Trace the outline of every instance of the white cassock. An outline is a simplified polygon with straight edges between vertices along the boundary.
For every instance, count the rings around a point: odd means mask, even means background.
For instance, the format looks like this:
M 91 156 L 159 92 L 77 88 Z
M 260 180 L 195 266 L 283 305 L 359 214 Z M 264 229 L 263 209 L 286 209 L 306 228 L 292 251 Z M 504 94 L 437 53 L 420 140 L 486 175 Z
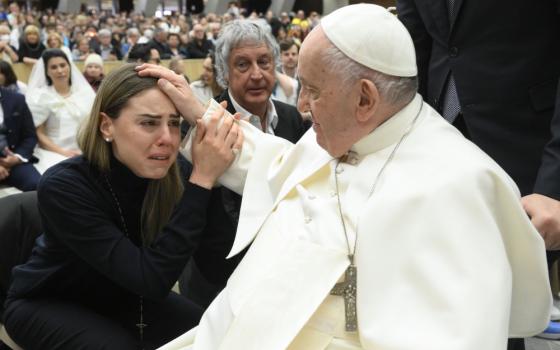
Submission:
M 244 195 L 235 243 L 230 254 L 235 255 L 252 242 L 251 247 L 223 290 L 206 311 L 198 327 L 167 345 L 163 349 L 227 350 L 324 349 L 428 350 L 505 350 L 508 337 L 524 337 L 539 333 L 547 326 L 551 302 L 544 243 L 520 205 L 520 195 L 514 183 L 499 166 L 446 122 L 417 95 L 410 104 L 353 146 L 348 161 L 338 167 L 339 186 L 344 216 L 351 243 L 358 231 L 356 254 L 358 333 L 344 332 L 344 309 L 342 298 L 329 295 L 330 290 L 343 275 L 349 263 L 347 245 L 339 216 L 334 179 L 336 161 L 316 143 L 315 134 L 312 129 L 295 145 L 256 130 L 247 123 L 242 123 L 245 136 L 244 149 L 220 182 Z M 373 195 L 368 195 L 378 172 L 419 111 L 419 117 L 384 172 Z

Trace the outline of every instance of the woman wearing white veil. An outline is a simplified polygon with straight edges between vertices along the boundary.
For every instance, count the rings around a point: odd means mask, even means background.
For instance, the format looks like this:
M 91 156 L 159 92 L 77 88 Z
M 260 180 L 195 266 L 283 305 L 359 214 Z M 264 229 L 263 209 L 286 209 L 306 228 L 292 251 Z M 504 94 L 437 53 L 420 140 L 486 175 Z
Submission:
M 77 132 L 83 121 L 88 117 L 95 98 L 95 93 L 77 68 L 61 49 L 48 49 L 42 55 L 40 60 L 34 65 L 30 77 L 26 96 L 26 100 L 32 113 L 37 132 L 39 142 L 34 154 L 39 160 L 35 166 L 41 174 L 51 166 L 66 158 L 81 154 L 76 141 Z

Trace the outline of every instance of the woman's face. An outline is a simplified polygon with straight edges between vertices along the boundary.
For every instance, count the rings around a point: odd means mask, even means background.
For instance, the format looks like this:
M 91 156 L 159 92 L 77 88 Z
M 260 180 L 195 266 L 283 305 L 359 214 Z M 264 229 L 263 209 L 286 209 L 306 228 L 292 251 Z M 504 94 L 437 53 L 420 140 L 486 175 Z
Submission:
M 82 40 L 81 42 L 80 40 L 79 49 L 80 51 L 85 53 L 89 52 L 89 42 L 86 40 Z
M 59 48 L 63 45 L 62 44 L 56 37 L 52 37 L 48 39 L 47 43 L 50 49 L 51 48 Z
M 38 36 L 36 33 L 31 32 L 27 34 L 26 38 L 28 43 L 31 44 L 37 44 L 38 42 L 39 37 Z
M 201 80 L 207 85 L 211 85 L 213 83 L 214 79 L 214 74 L 213 69 L 212 62 L 210 57 L 208 57 L 204 59 L 203 64 L 203 72 L 201 76 Z
M 121 111 L 118 118 L 112 119 L 103 114 L 100 130 L 104 138 L 112 138 L 112 148 L 114 156 L 137 176 L 142 178 L 155 179 L 164 178 L 172 164 L 176 161 L 180 139 L 180 116 L 170 99 L 158 88 L 151 88 L 131 98 Z
M 47 67 L 47 75 L 52 81 L 54 85 L 61 84 L 69 84 L 70 72 L 70 67 L 68 63 L 64 58 L 60 57 L 53 57 L 48 60 Z

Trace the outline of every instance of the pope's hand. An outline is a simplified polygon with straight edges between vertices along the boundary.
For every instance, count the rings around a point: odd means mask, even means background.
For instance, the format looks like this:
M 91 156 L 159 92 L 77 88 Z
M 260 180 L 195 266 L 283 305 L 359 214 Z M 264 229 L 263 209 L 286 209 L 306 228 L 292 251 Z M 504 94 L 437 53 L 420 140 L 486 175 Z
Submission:
M 186 120 L 192 125 L 196 124 L 196 120 L 202 117 L 205 111 L 204 107 L 193 94 L 187 82 L 183 76 L 175 73 L 167 68 L 158 65 L 148 64 L 143 64 L 135 68 L 137 69 L 139 75 L 144 77 L 148 76 L 158 78 L 158 84 L 160 88 L 172 101 L 177 109 Z
M 231 164 L 241 148 L 243 143 L 243 134 L 240 127 L 233 117 L 224 117 L 223 122 L 219 125 L 225 110 L 221 108 L 213 113 L 206 125 L 200 118 L 197 122 L 197 127 L 196 134 L 192 142 L 192 157 L 193 169 L 189 181 L 203 187 L 210 189 L 216 181 Z
M 560 250 L 560 201 L 554 199 L 540 194 L 532 194 L 525 196 L 521 199 L 523 207 L 530 217 L 532 222 L 543 238 L 545 242 L 547 250 Z

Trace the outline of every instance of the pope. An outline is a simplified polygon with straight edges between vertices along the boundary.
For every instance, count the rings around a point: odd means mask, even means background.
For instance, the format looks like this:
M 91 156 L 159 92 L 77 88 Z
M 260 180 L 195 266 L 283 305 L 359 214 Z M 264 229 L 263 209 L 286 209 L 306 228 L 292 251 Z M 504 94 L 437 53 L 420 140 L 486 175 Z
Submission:
M 323 18 L 302 44 L 297 71 L 302 85 L 298 108 L 312 117 L 313 126 L 296 145 L 257 130 L 246 122 L 239 122 L 245 136 L 243 148 L 234 150 L 237 158 L 219 182 L 244 196 L 239 224 L 231 256 L 251 246 L 225 287 L 207 310 L 198 326 L 162 349 L 260 349 L 493 350 L 506 349 L 508 337 L 527 337 L 545 329 L 551 302 L 544 243 L 521 206 L 518 187 L 498 165 L 450 125 L 417 94 L 417 70 L 413 42 L 402 24 L 382 7 L 366 3 L 344 7 Z M 159 84 L 188 120 L 218 118 L 221 107 L 214 102 L 205 112 L 183 80 L 162 68 L 146 65 L 139 68 L 140 74 L 161 77 Z M 182 153 L 189 158 L 192 140 L 188 139 Z M 258 64 L 246 68 L 259 75 Z

